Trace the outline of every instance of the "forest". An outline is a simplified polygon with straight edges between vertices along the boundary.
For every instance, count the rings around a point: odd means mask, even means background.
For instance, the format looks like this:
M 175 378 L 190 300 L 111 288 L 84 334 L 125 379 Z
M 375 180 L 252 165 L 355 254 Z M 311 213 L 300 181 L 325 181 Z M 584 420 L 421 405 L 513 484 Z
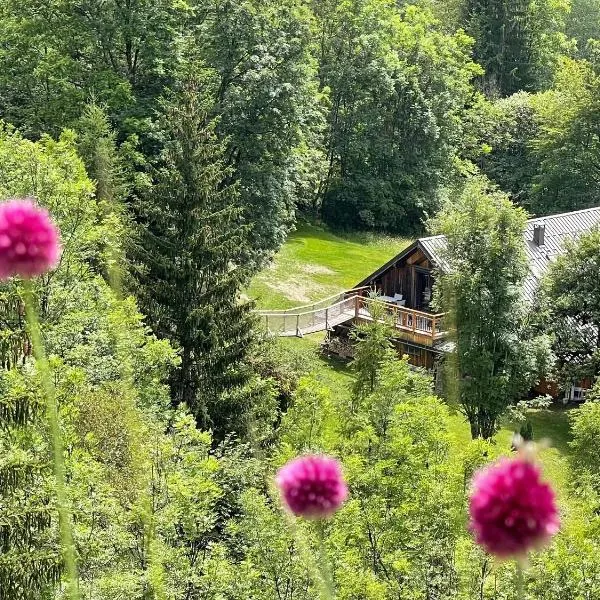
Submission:
M 600 226 L 563 240 L 531 301 L 522 297 L 530 266 L 523 240 L 529 218 L 600 208 L 600 0 L 1 0 L 0 5 L 0 600 L 600 600 Z M 445 271 L 437 276 L 431 303 L 451 331 L 439 377 L 399 356 L 391 342 L 393 326 L 374 301 L 369 318 L 351 328 L 352 360 L 330 358 L 320 351 L 324 333 L 285 339 L 269 333 L 257 313 L 258 309 L 284 309 L 351 288 L 420 235 L 445 235 Z M 565 407 L 548 393 L 532 393 L 545 382 L 561 390 L 589 381 L 585 402 Z

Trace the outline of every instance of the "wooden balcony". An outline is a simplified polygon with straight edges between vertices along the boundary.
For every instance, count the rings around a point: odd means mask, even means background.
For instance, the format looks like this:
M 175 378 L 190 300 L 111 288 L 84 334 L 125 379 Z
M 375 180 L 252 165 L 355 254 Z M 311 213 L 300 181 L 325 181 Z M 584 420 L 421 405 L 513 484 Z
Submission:
M 432 346 L 447 335 L 443 328 L 444 322 L 444 313 L 433 314 L 408 308 L 376 299 L 357 296 L 355 300 L 355 319 L 359 321 L 373 320 L 372 314 L 378 315 L 383 311 L 382 320 L 388 320 L 397 332 L 397 338 L 427 346 Z M 377 303 L 377 309 L 372 305 Z
M 364 289 L 351 291 L 313 304 L 286 310 L 270 311 L 257 311 L 267 329 L 273 334 L 290 337 L 303 335 L 332 329 L 338 325 L 377 319 L 389 321 L 396 331 L 396 336 L 401 339 L 425 346 L 432 346 L 439 340 L 444 338 L 446 334 L 443 328 L 443 314 L 432 314 L 408 308 L 380 300 L 363 296 Z

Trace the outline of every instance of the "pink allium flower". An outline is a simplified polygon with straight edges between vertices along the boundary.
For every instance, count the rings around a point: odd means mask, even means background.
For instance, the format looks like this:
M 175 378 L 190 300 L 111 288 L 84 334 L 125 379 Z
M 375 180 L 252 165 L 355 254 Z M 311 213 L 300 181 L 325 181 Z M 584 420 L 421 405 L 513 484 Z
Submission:
M 558 531 L 560 522 L 553 489 L 541 480 L 540 468 L 534 463 L 522 457 L 512 459 L 504 459 L 480 471 L 474 476 L 469 508 L 471 531 L 475 534 L 476 540 L 487 552 L 501 558 L 522 557 L 531 549 L 542 546 Z
M 316 519 L 330 516 L 340 507 L 347 497 L 348 493 L 347 486 L 343 478 L 339 462 L 335 459 L 324 456 L 314 455 L 307 455 L 290 461 L 279 470 L 276 479 L 277 484 L 287 507 L 296 515 L 308 518 Z
M 37 205 L 30 198 L 20 200 L 10 200 L 0 204 L 0 279 L 4 280 L 13 276 L 19 276 L 27 279 L 41 274 L 57 266 L 60 254 L 60 247 L 58 230 L 51 220 L 47 211 Z

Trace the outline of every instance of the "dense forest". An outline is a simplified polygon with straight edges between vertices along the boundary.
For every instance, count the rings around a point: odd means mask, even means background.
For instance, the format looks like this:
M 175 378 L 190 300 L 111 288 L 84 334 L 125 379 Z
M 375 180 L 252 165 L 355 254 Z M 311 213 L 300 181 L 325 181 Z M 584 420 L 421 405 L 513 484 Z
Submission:
M 520 297 L 528 268 L 522 240 L 528 218 L 600 206 L 600 0 L 2 0 L 0 9 L 0 600 L 600 600 L 600 384 L 593 385 L 586 403 L 570 411 L 564 462 L 552 469 L 557 505 L 533 462 L 531 443 L 498 441 L 506 423 L 528 441 L 533 437 L 527 413 L 550 402 L 527 394 L 541 380 L 594 382 L 600 373 L 600 234 L 596 228 L 567 245 L 544 280 L 534 307 Z M 448 314 L 455 332 L 442 391 L 424 369 L 414 369 L 392 349 L 386 315 L 356 327 L 350 334 L 355 349 L 346 389 L 330 378 L 333 367 L 308 344 L 283 344 L 260 326 L 248 286 L 270 263 L 301 219 L 335 231 L 412 237 L 428 232 L 446 235 L 449 270 L 434 291 L 434 305 Z M 288 462 L 301 455 L 327 455 L 340 461 L 317 467 Z M 486 499 L 506 511 L 489 538 Z M 293 484 L 315 485 L 299 505 Z M 467 439 L 456 433 L 459 422 L 470 430 Z M 327 476 L 337 485 L 320 489 Z

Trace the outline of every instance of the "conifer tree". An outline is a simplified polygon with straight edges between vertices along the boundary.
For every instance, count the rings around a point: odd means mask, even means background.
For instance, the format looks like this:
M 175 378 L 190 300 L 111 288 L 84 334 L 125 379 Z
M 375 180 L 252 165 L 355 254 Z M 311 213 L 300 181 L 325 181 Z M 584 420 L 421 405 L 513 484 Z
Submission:
M 556 1 L 542 0 L 535 2 L 531 0 L 466 0 L 464 7 L 464 22 L 468 33 L 475 39 L 474 59 L 486 69 L 482 81 L 483 90 L 490 96 L 508 96 L 520 90 L 535 91 L 550 83 L 557 58 L 564 49 L 565 40 L 564 31 L 568 4 L 560 0 Z
M 43 415 L 43 401 L 16 369 L 0 374 L 0 597 L 4 600 L 37 600 L 50 597 L 51 588 L 59 581 L 62 570 L 62 561 L 52 526 L 55 518 L 52 501 L 51 468 L 47 456 L 47 449 L 36 423 Z
M 527 90 L 533 88 L 534 80 L 532 70 L 532 46 L 529 0 L 469 0 L 466 4 L 466 17 L 469 33 L 474 36 L 476 41 L 474 51 L 476 60 L 485 68 L 484 87 L 488 92 L 506 96 L 523 89 Z
M 125 161 L 117 144 L 116 134 L 112 128 L 106 110 L 102 106 L 92 102 L 86 106 L 78 123 L 78 132 L 77 149 L 85 164 L 88 175 L 95 181 L 95 196 L 105 221 L 110 224 L 103 240 L 103 251 L 100 264 L 96 265 L 97 269 L 102 272 L 107 281 L 115 291 L 120 291 L 123 272 L 125 268 L 123 247 L 126 240 L 126 212 L 123 204 L 131 188 L 131 174 L 125 169 Z M 132 141 L 128 139 L 123 146 L 130 148 Z
M 140 220 L 143 227 L 137 254 L 140 303 L 157 335 L 171 340 L 180 351 L 181 365 L 172 378 L 172 397 L 175 403 L 185 402 L 193 410 L 200 425 L 207 427 L 220 420 L 218 399 L 224 394 L 242 386 L 246 381 L 245 355 L 253 336 L 249 303 L 240 301 L 240 288 L 246 281 L 246 271 L 241 263 L 248 232 L 240 206 L 238 191 L 223 160 L 224 145 L 215 137 L 215 122 L 208 117 L 210 77 L 205 74 L 188 78 L 172 99 L 165 104 L 162 122 L 164 150 L 155 171 L 155 184 L 140 206 Z

